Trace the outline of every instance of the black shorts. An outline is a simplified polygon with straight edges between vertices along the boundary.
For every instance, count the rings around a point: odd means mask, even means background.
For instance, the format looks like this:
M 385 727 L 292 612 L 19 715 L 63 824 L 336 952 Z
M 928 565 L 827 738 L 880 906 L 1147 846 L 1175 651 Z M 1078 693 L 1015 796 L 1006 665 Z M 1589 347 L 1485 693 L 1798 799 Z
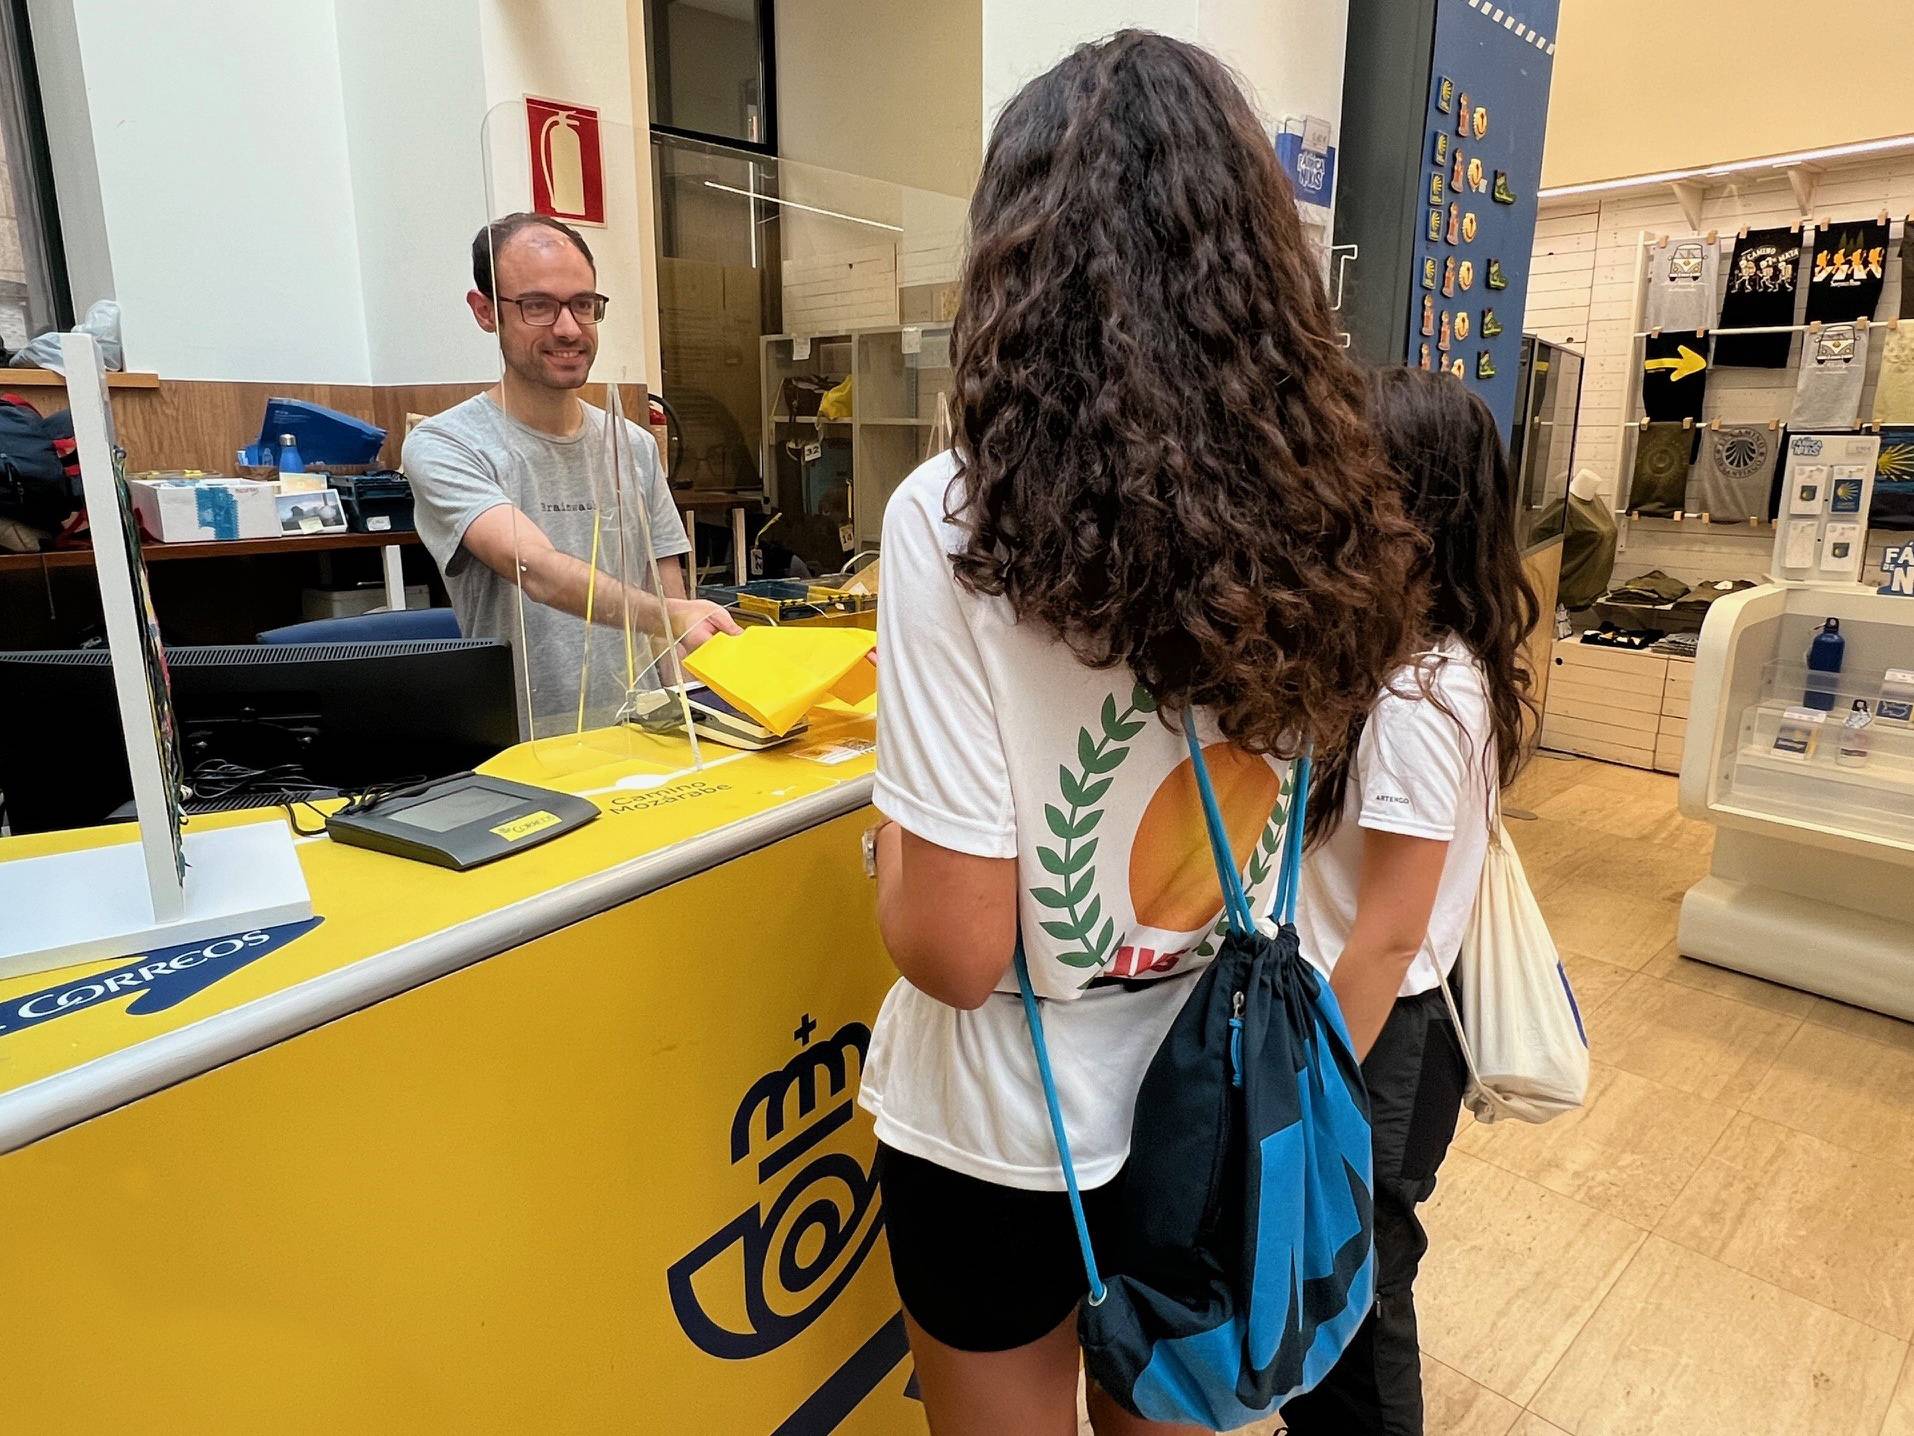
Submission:
M 896 1284 L 905 1310 L 928 1335 L 948 1346 L 971 1353 L 1008 1350 L 1037 1340 L 1064 1322 L 1089 1288 L 1066 1193 L 1005 1188 L 878 1144 L 876 1167 Z M 1109 1183 L 1082 1194 L 1093 1243 L 1103 1247 L 1117 1210 L 1122 1174 Z

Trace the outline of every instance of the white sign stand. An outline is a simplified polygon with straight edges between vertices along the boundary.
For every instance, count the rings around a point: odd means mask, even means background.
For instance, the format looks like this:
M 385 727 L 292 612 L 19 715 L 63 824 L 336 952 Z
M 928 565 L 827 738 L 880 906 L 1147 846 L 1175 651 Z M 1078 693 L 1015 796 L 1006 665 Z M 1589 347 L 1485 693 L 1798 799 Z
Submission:
M 116 437 L 97 343 L 88 335 L 62 335 L 68 394 L 92 536 L 115 687 L 138 818 L 139 841 L 0 862 L 0 977 L 33 973 L 96 959 L 113 959 L 311 917 L 311 897 L 287 826 L 278 820 L 183 835 L 175 827 L 178 797 L 169 754 L 176 752 L 177 734 L 160 732 L 170 721 L 170 700 L 156 686 L 147 658 L 159 645 L 119 474 Z

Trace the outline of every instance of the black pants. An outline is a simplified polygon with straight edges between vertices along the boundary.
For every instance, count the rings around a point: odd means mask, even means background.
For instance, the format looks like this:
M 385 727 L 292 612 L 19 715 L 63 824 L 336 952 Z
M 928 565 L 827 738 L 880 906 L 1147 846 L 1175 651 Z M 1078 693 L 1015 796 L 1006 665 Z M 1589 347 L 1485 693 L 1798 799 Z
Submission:
M 1282 1408 L 1290 1436 L 1423 1436 L 1423 1409 L 1413 1283 L 1428 1243 L 1415 1209 L 1434 1192 L 1436 1173 L 1453 1137 L 1466 1084 L 1466 1069 L 1441 992 L 1433 991 L 1398 1000 L 1362 1067 L 1371 1102 L 1374 1152 L 1376 1303 L 1337 1365 L 1318 1387 Z

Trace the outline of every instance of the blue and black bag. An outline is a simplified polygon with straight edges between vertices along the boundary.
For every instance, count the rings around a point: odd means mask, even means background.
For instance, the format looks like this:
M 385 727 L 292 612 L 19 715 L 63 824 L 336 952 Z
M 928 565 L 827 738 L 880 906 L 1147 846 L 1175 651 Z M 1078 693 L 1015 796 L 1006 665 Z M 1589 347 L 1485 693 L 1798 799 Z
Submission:
M 1373 1300 L 1371 1140 L 1367 1094 L 1335 996 L 1301 955 L 1294 920 L 1310 762 L 1300 758 L 1285 827 L 1275 935 L 1259 931 L 1231 851 L 1194 726 L 1188 744 L 1223 893 L 1229 932 L 1149 1065 L 1139 1093 L 1113 1251 L 1106 1238 L 1107 1280 L 1092 1249 L 1034 994 L 1020 946 L 1015 965 L 1089 1282 L 1078 1325 L 1088 1374 L 1114 1398 L 1140 1417 L 1231 1430 L 1267 1414 L 1324 1379 L 1357 1332 Z

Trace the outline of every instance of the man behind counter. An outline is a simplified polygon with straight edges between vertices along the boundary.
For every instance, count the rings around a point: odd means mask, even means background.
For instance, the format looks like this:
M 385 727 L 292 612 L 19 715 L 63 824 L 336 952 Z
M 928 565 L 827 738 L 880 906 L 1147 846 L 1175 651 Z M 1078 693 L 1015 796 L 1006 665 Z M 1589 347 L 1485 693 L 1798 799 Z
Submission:
M 499 385 L 419 424 L 404 443 L 402 463 L 414 491 L 418 532 L 442 571 L 463 636 L 511 642 L 540 716 L 575 708 L 585 652 L 588 592 L 594 622 L 656 632 L 660 615 L 658 598 L 599 571 L 594 584 L 589 556 L 616 541 L 613 534 L 594 535 L 597 504 L 593 476 L 608 479 L 607 415 L 577 396 L 591 369 L 608 300 L 596 291 L 595 263 L 583 238 L 569 226 L 542 216 L 519 212 L 481 229 L 472 246 L 474 288 L 465 297 L 480 328 L 497 335 L 506 370 Z M 673 631 L 687 652 L 718 632 L 739 632 L 729 615 L 717 605 L 688 598 L 677 557 L 691 548 L 663 478 L 655 440 L 645 428 L 628 421 L 639 486 Z M 516 587 L 526 596 L 522 650 Z M 521 691 L 520 728 L 531 735 Z

